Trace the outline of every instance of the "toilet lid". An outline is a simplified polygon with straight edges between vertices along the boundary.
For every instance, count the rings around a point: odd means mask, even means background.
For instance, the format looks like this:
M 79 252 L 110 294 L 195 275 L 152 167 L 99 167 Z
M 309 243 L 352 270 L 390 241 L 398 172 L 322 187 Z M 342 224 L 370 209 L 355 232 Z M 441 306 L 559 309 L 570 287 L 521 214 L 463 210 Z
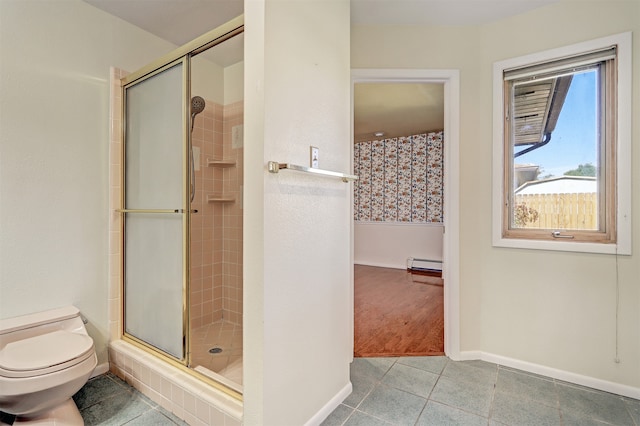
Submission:
M 46 368 L 50 372 L 65 368 L 76 363 L 71 362 L 93 351 L 93 340 L 87 335 L 58 330 L 53 332 L 9 343 L 0 352 L 0 368 L 8 372 L 22 373 L 20 377 L 30 372 L 36 375 Z M 57 366 L 61 368 L 53 368 Z

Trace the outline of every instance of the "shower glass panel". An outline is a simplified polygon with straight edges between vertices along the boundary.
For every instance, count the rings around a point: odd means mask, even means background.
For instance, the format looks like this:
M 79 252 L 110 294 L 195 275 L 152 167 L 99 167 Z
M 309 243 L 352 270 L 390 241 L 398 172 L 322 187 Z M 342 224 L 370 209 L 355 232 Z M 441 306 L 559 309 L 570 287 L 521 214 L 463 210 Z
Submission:
M 182 371 L 199 378 L 236 398 L 241 397 L 243 369 L 242 362 L 242 268 L 243 98 L 244 92 L 243 17 L 239 16 L 123 78 L 119 82 L 123 90 L 122 205 L 119 211 L 123 220 L 123 339 L 181 367 Z
M 186 214 L 184 167 L 184 61 L 179 62 L 125 89 L 125 168 L 124 209 L 125 231 L 124 254 L 124 318 L 125 332 L 134 338 L 158 349 L 181 361 L 185 360 L 185 311 L 184 234 Z
M 191 137 L 195 162 L 195 192 L 191 207 L 193 211 L 190 224 L 190 273 L 189 305 L 190 325 L 189 366 L 199 373 L 219 381 L 223 380 L 228 387 L 241 392 L 243 373 L 242 358 L 243 354 L 242 227 L 243 210 L 242 203 L 243 169 L 244 66 L 243 55 L 244 36 L 239 34 L 221 43 L 191 56 L 190 67 L 191 94 L 202 98 L 197 109 L 192 106 L 193 126 Z

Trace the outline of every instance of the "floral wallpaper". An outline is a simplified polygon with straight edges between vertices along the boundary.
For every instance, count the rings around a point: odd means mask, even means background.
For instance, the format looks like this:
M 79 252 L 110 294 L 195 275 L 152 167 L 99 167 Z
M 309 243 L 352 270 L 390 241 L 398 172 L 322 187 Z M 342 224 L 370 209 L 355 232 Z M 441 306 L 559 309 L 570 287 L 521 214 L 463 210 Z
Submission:
M 354 186 L 354 220 L 359 221 L 438 223 L 443 222 L 443 131 L 382 140 L 369 141 L 356 143 L 354 147 L 354 173 L 360 177 Z

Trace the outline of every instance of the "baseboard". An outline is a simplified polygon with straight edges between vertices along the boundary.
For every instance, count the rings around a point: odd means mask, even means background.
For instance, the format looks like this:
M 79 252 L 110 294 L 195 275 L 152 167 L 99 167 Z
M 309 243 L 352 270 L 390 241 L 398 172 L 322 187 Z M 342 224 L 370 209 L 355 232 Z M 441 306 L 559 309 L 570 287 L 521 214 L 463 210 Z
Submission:
M 484 360 L 483 357 L 484 352 L 478 351 L 460 351 L 455 358 L 453 355 L 446 354 L 450 357 L 449 358 L 455 361 L 478 360 Z
M 407 260 L 407 269 L 413 272 L 429 274 L 433 274 L 436 276 L 442 276 L 442 260 L 421 259 L 410 257 Z
M 109 364 L 110 363 L 106 362 L 96 366 L 90 377 L 91 378 L 92 378 L 105 374 L 109 371 Z
M 529 362 L 480 351 L 461 351 L 459 354 L 459 360 L 474 360 L 478 359 L 489 362 L 544 376 L 583 386 L 632 398 L 640 399 L 640 388 L 617 383 L 595 378 L 571 372 Z
M 352 392 L 352 386 L 351 382 L 349 382 L 330 400 L 312 417 L 305 423 L 305 426 L 313 426 L 320 425 Z
M 385 268 L 398 269 L 406 269 L 406 264 L 402 263 L 403 264 L 393 264 L 374 262 L 360 261 L 354 260 L 354 264 L 359 265 L 377 267 Z

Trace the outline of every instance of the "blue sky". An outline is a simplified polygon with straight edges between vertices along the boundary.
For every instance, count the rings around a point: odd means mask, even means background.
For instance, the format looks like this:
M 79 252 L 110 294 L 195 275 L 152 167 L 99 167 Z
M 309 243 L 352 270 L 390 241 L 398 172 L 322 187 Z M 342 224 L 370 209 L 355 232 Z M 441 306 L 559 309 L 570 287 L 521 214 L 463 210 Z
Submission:
M 562 176 L 565 172 L 576 168 L 580 164 L 591 163 L 597 166 L 596 107 L 595 101 L 596 91 L 596 70 L 574 75 L 562 110 L 550 142 L 542 147 L 516 158 L 518 164 L 530 163 L 538 165 L 542 168 L 540 176 L 546 176 L 550 174 L 554 176 Z

